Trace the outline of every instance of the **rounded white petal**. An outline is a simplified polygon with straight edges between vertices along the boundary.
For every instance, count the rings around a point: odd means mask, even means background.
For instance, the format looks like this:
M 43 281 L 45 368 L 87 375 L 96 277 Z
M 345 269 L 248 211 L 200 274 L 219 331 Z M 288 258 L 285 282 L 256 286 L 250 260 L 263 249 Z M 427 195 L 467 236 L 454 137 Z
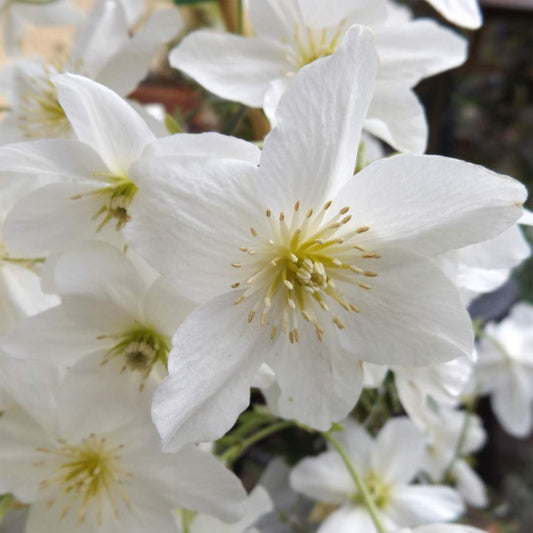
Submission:
M 302 460 L 291 471 L 289 478 L 290 485 L 292 489 L 313 499 L 330 504 L 342 504 L 348 502 L 357 489 L 341 457 L 336 450 L 332 450 L 315 457 L 309 457 Z
M 238 101 L 246 105 L 258 108 L 262 107 L 264 96 L 271 80 L 281 77 L 292 67 L 285 58 L 283 43 L 260 38 L 246 38 L 226 33 L 217 33 L 200 29 L 185 37 L 177 47 L 170 52 L 169 61 L 172 66 L 183 71 L 213 93 L 227 100 Z
M 58 99 L 67 116 L 78 139 L 92 147 L 101 157 L 111 172 L 118 176 L 127 176 L 129 167 L 141 154 L 146 145 L 153 141 L 155 137 L 147 125 L 125 100 L 109 89 L 85 77 L 71 74 L 60 74 L 52 78 L 54 84 L 57 88 Z
M 405 417 L 390 419 L 381 430 L 376 438 L 374 451 L 371 460 L 373 470 L 383 482 L 392 485 L 409 483 L 417 474 L 421 468 L 424 455 L 425 443 L 423 435 L 409 419 Z
M 411 486 L 397 486 L 391 491 L 389 503 L 386 512 L 389 517 L 399 525 L 414 526 L 432 522 L 451 521 L 459 517 L 464 511 L 464 504 L 458 492 L 448 487 L 432 485 L 415 485 Z
M 364 27 L 354 25 L 346 33 L 340 47 L 333 55 L 314 62 L 301 69 L 281 99 L 276 115 L 276 127 L 265 140 L 260 167 L 260 194 L 268 208 L 281 211 L 292 210 L 294 203 L 299 200 L 303 211 L 320 208 L 326 201 L 332 199 L 334 191 L 353 175 L 363 120 L 370 100 L 377 67 L 377 55 L 371 31 Z M 358 61 L 353 60 L 354 56 L 360 57 Z
M 265 219 L 263 210 L 258 203 L 256 191 L 257 167 L 249 163 L 233 159 L 222 160 L 169 157 L 140 160 L 132 169 L 132 177 L 140 187 L 131 207 L 132 220 L 126 225 L 124 232 L 127 240 L 134 249 L 178 288 L 186 296 L 193 300 L 202 302 L 227 291 L 235 280 L 237 269 L 230 265 L 240 260 L 243 253 L 238 249 L 249 241 L 250 227 L 255 219 Z
M 266 328 L 261 329 L 257 323 L 248 324 L 248 315 L 238 306 L 232 305 L 236 297 L 230 292 L 210 301 L 193 311 L 177 331 L 172 340 L 173 348 L 169 357 L 169 375 L 154 395 L 152 415 L 155 424 L 162 438 L 165 451 L 175 451 L 188 442 L 205 442 L 219 437 L 229 430 L 239 414 L 249 404 L 249 389 L 264 356 L 266 343 L 270 342 Z
M 489 502 L 486 487 L 479 475 L 470 467 L 466 461 L 459 459 L 457 459 L 453 467 L 452 474 L 455 480 L 455 484 L 457 489 L 467 503 L 474 507 L 486 507 Z
M 364 224 L 372 229 L 365 234 L 368 242 L 382 240 L 393 241 L 412 250 L 428 254 L 434 254 L 461 247 L 494 237 L 510 227 L 521 215 L 523 202 L 527 193 L 525 187 L 517 181 L 506 176 L 496 174 L 482 167 L 457 160 L 438 156 L 398 155 L 371 163 L 346 184 L 339 193 Z M 365 238 L 360 242 L 365 247 Z
M 477 0 L 427 0 L 430 4 L 444 16 L 448 20 L 454 23 L 469 29 L 476 29 L 481 26 L 483 21 L 481 9 Z

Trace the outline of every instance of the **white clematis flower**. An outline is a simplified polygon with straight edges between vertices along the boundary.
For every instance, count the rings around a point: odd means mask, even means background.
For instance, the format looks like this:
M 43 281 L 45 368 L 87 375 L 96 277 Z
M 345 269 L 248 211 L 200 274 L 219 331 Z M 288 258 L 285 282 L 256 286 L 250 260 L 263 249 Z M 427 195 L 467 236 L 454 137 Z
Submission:
M 140 157 L 144 148 L 156 138 L 144 121 L 124 100 L 107 88 L 81 76 L 65 74 L 53 77 L 59 100 L 77 136 L 77 140 L 50 139 L 0 146 L 0 167 L 2 171 L 45 177 L 52 182 L 31 192 L 20 201 L 7 216 L 4 226 L 5 239 L 8 245 L 29 254 L 40 254 L 63 248 L 85 237 L 89 237 L 104 228 L 108 230 L 109 223 L 120 229 L 129 219 L 128 208 L 138 188 L 131 180 L 128 172 L 131 164 Z
M 13 327 L 0 343 L 7 354 L 16 358 L 47 361 L 69 368 L 58 394 L 65 410 L 78 412 L 85 403 L 92 402 L 95 413 L 91 421 L 102 418 L 101 427 L 114 421 L 107 412 L 107 406 L 114 405 L 114 413 L 122 419 L 135 415 L 141 403 L 151 397 L 152 388 L 166 375 L 167 360 L 170 349 L 170 337 L 194 306 L 190 301 L 182 297 L 162 278 L 147 281 L 121 251 L 106 243 L 88 241 L 59 256 L 54 266 L 54 282 L 62 301 L 61 305 L 34 316 Z M 147 385 L 145 394 L 140 394 Z
M 332 421 L 344 418 L 355 404 L 361 388 L 360 359 L 383 364 L 426 365 L 472 353 L 471 323 L 451 282 L 426 257 L 495 236 L 519 218 L 526 190 L 518 182 L 466 163 L 440 157 L 403 155 L 375 161 L 353 177 L 360 131 L 370 99 L 377 58 L 370 30 L 353 26 L 336 53 L 300 71 L 279 106 L 276 129 L 266 138 L 259 165 L 230 159 L 199 163 L 172 157 L 151 157 L 135 164 L 131 172 L 140 188 L 132 220 L 125 229 L 128 242 L 187 296 L 202 303 L 176 332 L 169 363 L 170 374 L 155 396 L 153 416 L 168 450 L 187 442 L 212 440 L 228 430 L 249 401 L 249 388 L 262 361 L 271 366 L 281 389 L 280 413 L 320 429 L 328 429 Z
M 516 437 L 525 437 L 530 434 L 533 428 L 533 306 L 520 302 L 513 307 L 508 317 L 498 324 L 490 323 L 486 326 L 478 347 L 479 357 L 475 371 L 478 392 L 490 394 L 492 408 L 499 422 L 506 431 Z
M 460 26 L 470 29 L 477 29 L 482 25 L 483 19 L 478 0 L 425 0 L 429 3 L 444 17 L 451 22 Z
M 143 533 L 152 530 L 162 533 L 175 533 L 176 525 L 172 510 L 178 506 L 212 514 L 224 520 L 235 520 L 239 518 L 245 493 L 238 479 L 212 456 L 192 445 L 173 455 L 161 453 L 159 439 L 145 409 L 133 420 L 121 421 L 104 431 L 94 416 L 93 404 L 89 402 L 74 414 L 66 412 L 62 403 L 57 404 L 48 418 L 48 423 L 38 422 L 21 409 L 11 409 L 0 418 L 0 471 L 0 493 L 11 493 L 22 503 L 31 504 L 25 533 L 95 533 Z M 84 429 L 80 428 L 80 419 L 84 420 Z M 107 412 L 114 408 L 108 405 Z
M 368 25 L 373 30 L 380 60 L 377 79 L 371 104 L 364 125 L 365 129 L 401 151 L 424 153 L 427 140 L 427 128 L 424 111 L 412 89 L 422 79 L 459 65 L 466 60 L 466 41 L 454 33 L 430 20 L 406 20 L 404 11 L 398 14 L 396 6 L 383 0 L 337 0 L 326 2 L 319 0 L 251 0 L 248 4 L 248 14 L 257 37 L 250 38 L 201 30 L 188 35 L 169 55 L 171 65 L 182 70 L 218 96 L 253 107 L 264 108 L 273 125 L 279 99 L 299 69 L 318 59 L 329 56 L 337 50 L 346 31 L 354 24 Z M 360 59 L 355 55 L 352 59 L 356 63 Z
M 25 28 L 28 23 L 40 26 L 57 25 L 70 25 L 80 23 L 83 19 L 83 13 L 78 10 L 73 4 L 65 0 L 57 0 L 28 2 L 23 0 L 0 0 L 0 35 L 3 35 L 3 45 L 7 54 L 12 55 L 19 53 Z
M 465 459 L 470 455 L 479 451 L 484 445 L 487 437 L 481 419 L 475 414 L 440 406 L 437 412 L 427 409 L 427 413 L 425 418 L 426 424 L 424 431 L 427 440 L 427 444 L 423 470 L 430 475 L 433 482 L 441 482 L 445 476 L 449 476 L 453 481 L 458 491 L 467 503 L 476 507 L 485 507 L 488 503 L 487 493 L 483 481 Z
M 374 440 L 362 427 L 350 421 L 346 422 L 344 432 L 335 438 L 342 444 L 359 475 L 363 479 L 376 506 L 380 520 L 388 531 L 435 522 L 455 520 L 464 510 L 461 498 L 456 491 L 448 487 L 436 485 L 417 485 L 411 484 L 421 469 L 424 453 L 424 440 L 422 435 L 407 418 L 396 418 L 388 421 Z M 333 533 L 353 531 L 378 532 L 341 457 L 336 450 L 331 449 L 315 457 L 303 459 L 291 472 L 290 483 L 293 489 L 311 498 L 330 505 L 335 509 L 324 521 L 318 529 L 318 533 Z
M 56 74 L 66 72 L 81 74 L 109 87 L 121 96 L 125 97 L 134 90 L 147 73 L 159 46 L 174 37 L 181 28 L 182 22 L 176 9 L 168 9 L 155 12 L 144 27 L 131 37 L 129 31 L 125 11 L 117 0 L 101 0 L 79 30 L 65 62 L 61 63 L 47 64 L 32 60 L 21 60 L 6 67 L 0 75 L 7 79 L 4 83 L 7 87 L 8 99 L 11 110 L 0 124 L 0 145 L 29 139 L 57 137 L 62 138 L 75 137 L 79 130 L 69 122 L 70 114 L 63 106 L 52 78 Z

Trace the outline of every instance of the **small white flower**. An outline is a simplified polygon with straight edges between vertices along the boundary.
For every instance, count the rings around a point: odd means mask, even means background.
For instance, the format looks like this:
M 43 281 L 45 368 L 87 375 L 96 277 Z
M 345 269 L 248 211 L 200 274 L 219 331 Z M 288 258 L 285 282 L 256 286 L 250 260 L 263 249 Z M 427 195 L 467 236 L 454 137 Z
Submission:
M 55 25 L 63 25 L 78 24 L 83 19 L 83 15 L 71 2 L 64 0 L 58 0 L 46 2 L 29 2 L 22 0 L 0 0 L 0 35 L 3 35 L 3 44 L 8 55 L 14 55 L 19 52 L 25 28 L 28 23 L 40 26 Z
M 264 361 L 274 370 L 281 392 L 279 407 L 281 414 L 320 429 L 328 429 L 332 421 L 344 418 L 356 403 L 361 387 L 360 360 L 391 365 L 428 365 L 473 353 L 471 324 L 454 286 L 427 257 L 493 237 L 519 218 L 525 190 L 518 182 L 466 163 L 440 157 L 405 155 L 375 161 L 353 176 L 361 128 L 370 99 L 377 59 L 370 30 L 353 26 L 336 53 L 299 71 L 278 108 L 278 125 L 266 139 L 259 164 L 239 158 L 197 161 L 157 154 L 158 140 L 150 149 L 150 156 L 132 166 L 132 177 L 140 185 L 130 223 L 125 227 L 127 242 L 190 298 L 203 304 L 181 325 L 174 338 L 167 379 L 155 394 L 154 419 L 169 449 L 185 442 L 211 440 L 226 432 L 249 402 L 249 387 Z
M 281 0 L 252 0 L 248 5 L 248 12 L 256 37 L 250 38 L 202 30 L 190 34 L 169 54 L 169 61 L 174 67 L 182 70 L 218 96 L 254 107 L 263 107 L 273 124 L 278 101 L 298 70 L 312 62 L 335 53 L 348 29 L 356 24 L 369 26 L 375 35 L 380 63 L 372 100 L 364 128 L 401 151 L 424 153 L 427 139 L 427 127 L 424 112 L 412 89 L 422 79 L 459 65 L 466 59 L 466 43 L 461 37 L 430 20 L 409 20 L 404 11 L 399 14 L 393 3 L 382 0 L 365 1 Z M 351 61 L 358 62 L 358 56 L 353 56 Z
M 79 411 L 85 403 L 92 402 L 95 419 L 102 418 L 102 425 L 114 422 L 107 413 L 107 406 L 114 405 L 116 414 L 124 419 L 136 413 L 139 404 L 151 396 L 151 388 L 165 376 L 171 336 L 180 323 L 194 307 L 190 301 L 182 297 L 162 278 L 146 280 L 122 252 L 105 243 L 87 241 L 60 256 L 54 264 L 53 283 L 62 301 L 60 305 L 27 319 L 11 329 L 0 343 L 9 356 L 31 360 L 51 361 L 69 369 L 60 390 L 60 401 L 65 403 L 65 409 L 74 412 Z M 147 384 L 145 395 L 139 394 Z
M 427 440 L 427 444 L 423 470 L 428 473 L 434 482 L 442 482 L 445 475 L 449 475 L 454 482 L 457 489 L 468 504 L 481 508 L 487 505 L 488 499 L 484 483 L 475 471 L 468 463 L 466 457 L 480 450 L 486 442 L 486 434 L 481 419 L 475 414 L 439 406 L 438 412 L 427 409 L 424 432 Z
M 429 3 L 448 20 L 460 26 L 471 29 L 477 29 L 482 25 L 483 19 L 478 0 L 425 0 Z
M 533 306 L 525 303 L 519 303 L 514 306 L 508 317 L 498 324 L 492 323 L 487 324 L 478 347 L 479 358 L 475 371 L 475 376 L 480 392 L 490 394 L 492 407 L 499 422 L 507 432 L 516 437 L 527 437 L 533 428 Z
M 460 497 L 452 488 L 436 485 L 417 485 L 411 484 L 421 469 L 424 455 L 424 440 L 422 435 L 407 418 L 396 418 L 388 421 L 375 439 L 371 438 L 363 428 L 348 420 L 343 431 L 336 439 L 342 444 L 359 475 L 364 481 L 377 508 L 380 520 L 388 531 L 402 527 L 409 527 L 433 522 L 453 520 L 465 510 Z M 317 530 L 321 533 L 334 533 L 340 531 L 362 531 L 369 533 L 377 531 L 368 512 L 344 463 L 337 451 L 331 449 L 315 457 L 303 459 L 291 472 L 290 483 L 293 489 L 311 498 L 330 505 L 334 510 Z
M 47 424 L 39 423 L 19 408 L 9 410 L 0 418 L 0 471 L 0 492 L 13 494 L 19 501 L 30 505 L 26 533 L 95 533 L 145 533 L 152 530 L 161 533 L 172 533 L 177 530 L 172 510 L 177 506 L 211 514 L 225 520 L 235 520 L 239 518 L 245 493 L 238 479 L 212 456 L 193 446 L 185 448 L 176 454 L 161 454 L 159 440 L 145 409 L 133 420 L 118 422 L 106 430 L 101 428 L 89 401 L 81 411 L 68 415 L 59 403 L 49 415 Z M 84 429 L 80 428 L 79 419 L 85 419 Z
M 117 0 L 101 0 L 91 14 L 79 28 L 76 39 L 65 61 L 48 64 L 26 59 L 10 64 L 0 75 L 8 79 L 8 101 L 11 109 L 0 124 L 0 144 L 40 138 L 55 138 L 74 137 L 75 127 L 71 126 L 68 115 L 58 98 L 57 89 L 51 79 L 56 74 L 66 72 L 84 75 L 108 87 L 125 98 L 146 75 L 159 46 L 176 35 L 182 24 L 176 9 L 168 9 L 154 13 L 145 26 L 134 35 L 130 36 L 125 11 Z

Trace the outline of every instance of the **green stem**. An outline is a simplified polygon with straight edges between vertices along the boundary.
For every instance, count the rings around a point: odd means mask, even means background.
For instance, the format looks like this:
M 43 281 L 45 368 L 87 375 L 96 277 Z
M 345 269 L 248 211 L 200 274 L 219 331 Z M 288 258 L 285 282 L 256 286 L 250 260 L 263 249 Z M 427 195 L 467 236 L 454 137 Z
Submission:
M 0 524 L 1 524 L 5 515 L 10 508 L 14 500 L 14 497 L 10 494 L 5 494 L 1 496 L 0 497 Z
M 341 444 L 329 433 L 322 433 L 323 437 L 334 447 L 341 457 L 350 474 L 365 505 L 379 533 L 386 533 L 385 528 L 381 522 L 377 508 L 374 501 L 371 496 L 366 485 L 357 472 L 353 463 Z
M 257 442 L 277 432 L 292 426 L 294 422 L 288 421 L 282 421 L 265 428 L 259 431 L 248 438 L 243 440 L 238 444 L 232 446 L 223 453 L 221 454 L 220 459 L 225 462 L 231 464 L 251 446 Z
M 236 29 L 236 33 L 240 35 L 244 34 L 243 33 L 243 0 L 237 0 L 237 14 Z

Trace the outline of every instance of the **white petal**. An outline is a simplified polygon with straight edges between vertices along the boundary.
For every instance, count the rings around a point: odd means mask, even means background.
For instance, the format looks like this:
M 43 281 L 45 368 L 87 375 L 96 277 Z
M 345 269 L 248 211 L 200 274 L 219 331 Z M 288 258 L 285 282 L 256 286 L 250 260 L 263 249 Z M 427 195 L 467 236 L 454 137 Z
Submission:
M 347 502 L 356 490 L 354 483 L 342 459 L 336 450 L 332 450 L 313 457 L 309 457 L 302 460 L 294 467 L 290 474 L 289 481 L 292 489 L 313 499 L 330 504 L 341 504 Z
M 140 186 L 130 210 L 133 219 L 126 225 L 124 232 L 133 249 L 142 256 L 177 287 L 185 296 L 200 302 L 227 291 L 235 280 L 237 269 L 230 265 L 240 260 L 242 252 L 238 249 L 248 242 L 253 219 L 266 220 L 263 209 L 258 204 L 256 193 L 257 166 L 236 160 L 224 160 L 166 157 L 139 161 L 132 169 L 132 178 Z
M 130 164 L 139 158 L 145 146 L 155 139 L 150 129 L 137 113 L 120 97 L 109 89 L 87 78 L 71 74 L 61 74 L 53 77 L 52 81 L 57 88 L 58 99 L 68 118 L 79 140 L 91 146 L 102 158 L 111 172 L 119 176 L 127 175 Z
M 345 19 L 356 22 L 357 24 L 369 26 L 384 18 L 386 13 L 384 0 L 331 0 L 326 3 L 314 0 L 296 0 L 300 10 L 302 19 L 306 26 L 313 28 L 321 28 L 340 25 Z
M 378 474 L 380 479 L 389 484 L 405 484 L 411 481 L 421 469 L 425 446 L 424 436 L 409 419 L 405 417 L 390 419 L 381 430 L 377 436 L 375 449 L 372 458 L 373 471 Z
M 169 61 L 172 66 L 183 71 L 210 91 L 227 100 L 238 101 L 246 105 L 258 108 L 262 107 L 264 96 L 270 82 L 282 75 L 292 67 L 285 58 L 283 44 L 260 38 L 246 38 L 226 33 L 224 34 L 201 30 L 189 34 L 169 55 Z
M 473 347 L 473 336 L 470 319 L 454 286 L 442 272 L 430 262 L 398 250 L 387 249 L 380 252 L 381 258 L 373 260 L 372 267 L 378 275 L 370 280 L 371 290 L 363 289 L 354 284 L 336 281 L 337 290 L 359 309 L 361 313 L 339 313 L 346 327 L 339 332 L 343 346 L 358 358 L 377 364 L 412 366 L 433 364 L 453 359 L 462 355 L 471 356 Z
M 148 326 L 156 329 L 159 333 L 164 334 L 170 337 L 174 333 L 178 327 L 195 308 L 196 304 L 180 294 L 176 290 L 166 279 L 161 277 L 152 284 L 148 289 L 144 298 L 143 307 L 143 323 Z
M 5 242 L 10 248 L 21 251 L 32 257 L 37 257 L 48 254 L 49 252 L 67 247 L 89 235 L 94 236 L 99 221 L 91 219 L 101 207 L 101 201 L 91 192 L 98 189 L 98 185 L 88 185 L 77 183 L 54 183 L 40 188 L 30 193 L 15 205 L 6 218 L 3 228 Z M 114 231 L 114 228 L 103 228 L 102 234 L 108 231 Z
M 86 324 L 76 322 L 69 316 L 68 307 L 61 305 L 28 318 L 13 327 L 2 339 L 0 345 L 8 355 L 21 359 L 39 359 L 67 366 L 78 360 L 85 355 L 96 351 L 107 346 L 96 338 L 102 331 L 92 329 Z
M 229 293 L 208 302 L 193 312 L 180 327 L 172 339 L 173 347 L 169 359 L 169 376 L 155 392 L 152 413 L 154 422 L 163 440 L 164 450 L 175 451 L 185 443 L 210 441 L 223 435 L 234 423 L 238 415 L 249 404 L 249 387 L 262 361 L 264 353 L 263 343 L 269 343 L 268 333 L 256 323 L 248 324 L 247 315 L 240 306 L 233 306 L 235 298 L 234 293 Z
M 141 380 L 141 373 L 128 370 L 121 372 L 125 360 L 120 356 L 114 358 L 102 366 L 103 356 L 101 351 L 96 353 L 92 353 L 75 364 L 70 368 L 64 379 L 58 394 L 58 402 L 57 415 L 61 423 L 61 434 L 66 438 L 83 437 L 93 432 L 106 433 L 126 424 L 142 411 L 142 405 L 149 405 L 155 385 L 147 382 L 143 391 L 139 391 Z M 80 413 L 90 412 L 90 416 L 80 416 Z
M 443 15 L 446 19 L 459 25 L 471 29 L 476 29 L 480 27 L 482 23 L 482 15 L 478 0 L 427 0 L 431 5 Z
M 322 342 L 318 341 L 313 324 L 303 321 L 299 326 L 300 340 L 291 345 L 286 334 L 280 334 L 271 349 L 267 362 L 273 368 L 281 393 L 277 405 L 279 412 L 284 418 L 295 419 L 314 428 L 325 431 L 329 429 L 332 423 L 344 419 L 354 407 L 362 389 L 362 373 L 359 361 L 339 345 L 334 325 L 329 322 L 323 324 L 324 338 Z
M 174 507 L 186 508 L 213 515 L 225 521 L 234 521 L 242 516 L 244 502 L 246 494 L 239 479 L 212 455 L 199 449 L 195 446 L 188 446 L 174 454 L 159 454 L 153 457 L 152 461 L 147 462 L 137 469 L 138 475 L 158 487 L 160 495 Z
M 525 199 L 526 191 L 522 184 L 511 178 L 493 173 L 485 168 L 449 158 L 434 156 L 399 155 L 374 162 L 357 174 L 339 193 L 355 213 L 361 213 L 360 221 L 372 229 L 366 234 L 369 241 L 374 234 L 380 239 L 393 240 L 415 251 L 431 254 L 461 247 L 494 237 L 512 225 L 522 214 L 521 204 Z
M 125 96 L 132 92 L 147 74 L 151 64 L 161 44 L 167 42 L 177 35 L 183 25 L 177 9 L 163 9 L 155 12 L 146 23 L 132 38 L 127 40 L 124 44 L 94 77 L 100 83 L 110 88 L 121 96 Z
M 261 152 L 257 146 L 241 139 L 224 135 L 214 132 L 208 132 L 199 134 L 179 134 L 171 135 L 156 141 L 147 147 L 144 152 L 142 157 L 186 156 L 184 157 L 236 159 L 256 165 L 260 164 L 259 163 Z
M 401 152 L 424 153 L 426 149 L 428 130 L 424 109 L 412 89 L 402 83 L 378 80 L 376 83 L 371 104 L 364 125 L 365 130 L 371 133 Z
M 120 48 L 129 39 L 128 28 L 125 14 L 120 2 L 105 0 L 96 4 L 93 11 L 80 28 L 79 32 L 76 36 L 76 40 L 70 52 L 70 57 L 74 66 L 80 65 L 85 75 L 94 78 L 100 69 Z
M 12 144 L 0 147 L 0 171 L 7 171 L 15 173 L 24 173 L 34 175 L 47 176 L 56 180 L 67 178 L 77 180 L 92 180 L 95 173 L 104 172 L 105 166 L 96 152 L 90 147 L 76 140 L 44 139 L 35 141 Z
M 348 505 L 342 507 L 333 513 L 324 521 L 320 527 L 320 533 L 352 533 L 356 532 L 373 533 L 377 533 L 377 530 L 371 517 L 365 508 L 355 507 Z
M 43 472 L 33 464 L 38 457 L 37 447 L 41 446 L 45 447 L 50 445 L 50 439 L 42 428 L 20 408 L 15 408 L 5 412 L 2 416 L 0 427 L 0 438 L 2 445 L 0 452 L 0 469 L 2 473 L 0 477 L 0 493 L 12 493 L 22 502 L 33 502 L 47 497 L 46 493 L 38 487 L 43 478 Z
M 74 318 L 80 322 L 85 322 L 90 326 L 99 327 L 104 331 L 119 332 L 121 328 L 140 318 L 142 302 L 146 290 L 143 281 L 132 264 L 123 252 L 104 242 L 92 241 L 85 241 L 61 255 L 55 265 L 54 273 L 55 285 L 64 302 L 72 302 L 72 307 L 76 306 L 81 308 L 72 310 Z M 92 311 L 87 307 L 92 304 L 99 315 L 91 316 Z
M 260 167 L 261 179 L 259 183 L 265 204 L 271 209 L 290 210 L 298 199 L 303 210 L 320 208 L 321 204 L 331 199 L 333 191 L 353 175 L 362 124 L 371 95 L 377 66 L 377 57 L 372 35 L 367 28 L 355 26 L 347 31 L 340 47 L 333 55 L 314 62 L 301 69 L 280 102 L 276 116 L 276 127 L 265 140 Z
M 530 392 L 531 384 L 528 382 L 530 377 L 522 368 L 510 368 L 504 377 L 503 382 L 496 391 L 492 392 L 491 401 L 492 408 L 499 422 L 508 433 L 518 438 L 523 438 L 529 435 L 533 427 L 533 399 Z
M 461 459 L 455 461 L 453 468 L 452 474 L 455 479 L 456 488 L 468 504 L 474 507 L 486 507 L 489 502 L 486 487 L 479 475 L 469 466 L 467 462 Z
M 464 510 L 464 504 L 458 492 L 448 487 L 423 485 L 411 486 L 396 486 L 390 495 L 390 501 L 386 512 L 388 516 L 398 524 L 413 526 L 427 523 L 451 521 L 459 517 Z
M 376 37 L 380 59 L 379 70 L 379 80 L 399 81 L 412 87 L 425 78 L 460 65 L 467 59 L 467 40 L 455 32 L 448 29 L 431 20 L 413 20 L 408 24 L 382 26 L 376 30 Z

